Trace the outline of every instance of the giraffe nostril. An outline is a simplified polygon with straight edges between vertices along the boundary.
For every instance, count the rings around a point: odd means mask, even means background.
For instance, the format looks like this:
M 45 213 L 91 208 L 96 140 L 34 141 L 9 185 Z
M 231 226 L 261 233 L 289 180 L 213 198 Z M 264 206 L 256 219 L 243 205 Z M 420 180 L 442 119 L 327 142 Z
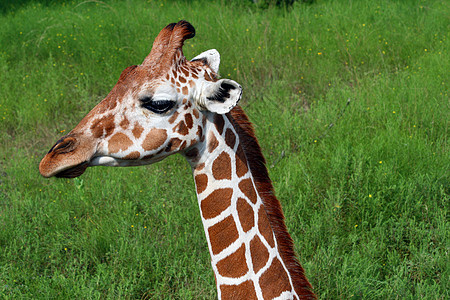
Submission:
M 48 152 L 49 153 L 50 153 L 55 150 L 55 148 L 67 137 L 65 136 L 64 136 L 58 140 L 51 148 Z
M 49 151 L 48 153 L 54 152 L 55 153 L 67 153 L 73 151 L 75 148 L 75 139 L 71 137 L 63 137 L 57 142 L 55 144 Z

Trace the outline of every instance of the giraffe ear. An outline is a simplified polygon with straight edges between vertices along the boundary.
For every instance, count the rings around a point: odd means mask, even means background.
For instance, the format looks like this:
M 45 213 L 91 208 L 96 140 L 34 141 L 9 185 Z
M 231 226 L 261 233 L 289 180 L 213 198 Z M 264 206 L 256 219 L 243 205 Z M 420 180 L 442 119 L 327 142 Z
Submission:
M 195 101 L 200 109 L 203 109 L 220 114 L 224 114 L 230 111 L 233 107 L 237 105 L 242 95 L 242 87 L 236 82 L 232 80 L 228 79 L 222 79 L 215 82 L 204 81 L 206 82 L 201 89 L 200 93 L 196 95 Z
M 220 56 L 219 52 L 215 49 L 211 49 L 204 52 L 203 52 L 192 59 L 191 61 L 202 60 L 207 64 L 208 64 L 211 69 L 216 73 L 220 72 L 219 71 L 220 60 Z

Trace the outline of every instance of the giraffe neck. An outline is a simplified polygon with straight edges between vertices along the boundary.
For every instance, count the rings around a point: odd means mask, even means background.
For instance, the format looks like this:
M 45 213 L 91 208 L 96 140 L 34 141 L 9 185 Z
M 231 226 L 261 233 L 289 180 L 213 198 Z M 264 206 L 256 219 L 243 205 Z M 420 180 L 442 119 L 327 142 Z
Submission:
M 204 127 L 205 139 L 195 151 L 195 156 L 188 152 L 186 156 L 192 165 L 201 215 L 210 254 L 212 267 L 215 275 L 219 299 L 270 299 L 280 297 L 280 299 L 296 299 L 304 293 L 297 291 L 303 287 L 297 287 L 298 281 L 292 275 L 291 261 L 286 261 L 286 256 L 281 253 L 280 241 L 273 229 L 275 224 L 270 220 L 259 186 L 257 178 L 253 173 L 251 161 L 245 147 L 245 134 L 232 114 L 222 115 L 211 114 L 207 116 Z M 310 286 L 305 277 L 304 287 L 309 291 Z M 298 263 L 299 271 L 303 276 L 303 270 Z

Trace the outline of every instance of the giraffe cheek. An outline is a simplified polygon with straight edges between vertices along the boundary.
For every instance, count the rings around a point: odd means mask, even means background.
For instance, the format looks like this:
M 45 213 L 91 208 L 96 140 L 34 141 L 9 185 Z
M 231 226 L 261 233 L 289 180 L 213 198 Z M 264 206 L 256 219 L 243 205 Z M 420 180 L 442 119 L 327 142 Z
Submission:
M 167 139 L 167 134 L 166 130 L 162 129 L 152 129 L 147 135 L 144 140 L 142 146 L 142 148 L 146 151 L 150 151 L 155 150 L 164 144 Z
M 183 121 L 185 120 L 182 120 L 174 127 L 173 132 L 176 132 L 181 135 L 184 136 L 188 135 L 189 131 L 188 127 L 187 127 L 185 122 Z
M 144 128 L 143 127 L 139 125 L 140 124 L 136 122 L 136 123 L 133 129 L 132 128 L 132 132 L 135 138 L 138 139 L 141 135 L 144 130 Z
M 166 150 L 164 151 L 169 153 L 174 152 L 178 150 L 182 144 L 182 140 L 181 140 L 178 138 L 174 138 L 170 140 L 165 149 Z
M 108 150 L 110 154 L 121 152 L 119 151 L 124 151 L 130 147 L 133 143 L 125 134 L 121 133 L 115 133 L 111 138 L 108 143 Z
M 140 158 L 140 153 L 138 151 L 134 151 L 130 153 L 124 157 L 123 158 L 123 159 L 128 160 L 136 160 Z
M 114 119 L 114 115 L 110 114 L 104 117 L 94 120 L 92 123 L 90 128 L 93 136 L 96 138 L 104 137 L 105 138 L 112 134 L 113 133 L 115 126 Z

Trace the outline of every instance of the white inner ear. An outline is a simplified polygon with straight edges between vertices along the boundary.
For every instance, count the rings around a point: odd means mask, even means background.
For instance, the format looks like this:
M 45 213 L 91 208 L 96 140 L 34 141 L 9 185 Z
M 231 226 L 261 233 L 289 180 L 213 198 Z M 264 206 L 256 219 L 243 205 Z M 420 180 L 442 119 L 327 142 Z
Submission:
M 211 49 L 204 52 L 203 52 L 192 59 L 193 60 L 207 59 L 206 60 L 211 69 L 216 73 L 220 72 L 219 71 L 220 60 L 220 56 L 219 52 L 215 49 Z
M 222 79 L 215 82 L 211 82 L 205 81 L 201 88 L 201 92 L 195 96 L 195 101 L 197 105 L 200 109 L 206 109 L 206 110 L 220 114 L 224 114 L 230 111 L 233 107 L 237 105 L 242 95 L 242 87 L 236 82 L 232 80 L 228 79 Z

